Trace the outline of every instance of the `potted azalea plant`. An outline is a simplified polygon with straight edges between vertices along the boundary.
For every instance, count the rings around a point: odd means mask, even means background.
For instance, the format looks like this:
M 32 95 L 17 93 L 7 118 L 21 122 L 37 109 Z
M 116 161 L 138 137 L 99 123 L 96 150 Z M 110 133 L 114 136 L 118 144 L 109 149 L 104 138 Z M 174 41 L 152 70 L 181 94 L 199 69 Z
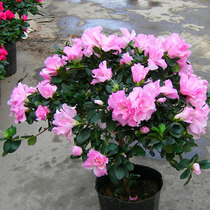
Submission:
M 27 33 L 27 28 L 31 25 L 27 22 L 29 13 L 34 15 L 39 13 L 37 6 L 41 6 L 41 2 L 44 0 L 1 0 L 0 3 L 0 80 L 4 79 L 6 76 L 10 76 L 16 72 L 16 42 L 20 40 L 25 37 Z
M 81 38 L 73 39 L 73 45 L 58 49 L 56 53 L 45 61 L 46 67 L 39 73 L 44 79 L 34 87 L 30 87 L 25 84 L 19 83 L 14 89 L 8 103 L 11 107 L 11 115 L 15 117 L 15 123 L 26 122 L 32 124 L 37 121 L 46 121 L 46 127 L 39 130 L 38 134 L 23 136 L 16 135 L 16 128 L 12 126 L 2 133 L 3 151 L 3 156 L 16 151 L 24 140 L 30 145 L 34 145 L 39 135 L 47 130 L 59 135 L 63 135 L 74 144 L 70 158 L 81 158 L 85 169 L 92 170 L 96 177 L 96 189 L 99 195 L 101 209 L 158 209 L 158 202 L 160 190 L 162 186 L 162 179 L 160 173 L 148 167 L 135 165 L 131 161 L 131 157 L 145 156 L 147 150 L 153 156 L 158 154 L 167 160 L 172 167 L 182 172 L 180 178 L 186 180 L 185 185 L 189 182 L 194 174 L 200 174 L 202 169 L 210 168 L 210 163 L 206 160 L 199 160 L 198 154 L 192 154 L 191 158 L 185 158 L 184 154 L 192 151 L 193 147 L 197 147 L 196 139 L 199 139 L 201 134 L 205 134 L 205 128 L 207 124 L 209 109 L 208 104 L 209 100 L 207 89 L 208 82 L 194 74 L 192 67 L 188 60 L 191 53 L 189 50 L 190 46 L 177 34 L 173 34 L 165 38 L 142 34 L 136 35 L 135 31 L 129 32 L 126 28 L 121 29 L 122 35 L 118 36 L 113 34 L 108 36 L 102 33 L 102 26 L 85 30 Z

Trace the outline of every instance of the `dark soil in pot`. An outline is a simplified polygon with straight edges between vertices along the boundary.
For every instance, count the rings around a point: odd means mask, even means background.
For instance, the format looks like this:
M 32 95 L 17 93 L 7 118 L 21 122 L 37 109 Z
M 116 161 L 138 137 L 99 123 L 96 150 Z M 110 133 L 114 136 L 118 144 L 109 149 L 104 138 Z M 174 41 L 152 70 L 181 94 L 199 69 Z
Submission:
M 138 200 L 134 201 L 129 200 L 127 195 L 121 194 L 116 198 L 114 194 L 116 187 L 112 184 L 107 176 L 100 177 L 96 179 L 96 189 L 98 193 L 99 201 L 101 210 L 128 210 L 126 209 L 133 210 L 158 210 L 160 194 L 160 192 L 163 183 L 161 174 L 154 169 L 144 166 L 139 165 L 135 165 L 132 173 L 139 174 L 140 176 L 135 184 L 131 189 L 131 193 L 132 197 L 138 196 Z
M 152 180 L 142 180 L 140 177 L 135 184 L 135 186 L 132 186 L 131 189 L 131 193 L 132 197 L 138 196 L 138 200 L 144 200 L 149 198 L 153 196 L 159 191 L 159 187 L 157 183 Z M 100 189 L 99 193 L 113 198 L 115 197 L 114 194 L 116 187 L 114 184 L 110 183 L 108 183 L 105 187 L 105 185 Z M 126 194 L 120 194 L 118 198 L 121 200 L 126 201 L 128 201 L 129 200 Z

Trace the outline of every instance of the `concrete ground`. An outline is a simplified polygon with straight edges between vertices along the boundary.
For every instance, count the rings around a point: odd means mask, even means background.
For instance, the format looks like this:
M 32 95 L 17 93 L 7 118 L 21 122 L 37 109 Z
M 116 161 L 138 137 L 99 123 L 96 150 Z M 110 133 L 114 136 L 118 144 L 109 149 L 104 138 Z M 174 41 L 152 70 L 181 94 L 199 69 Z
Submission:
M 38 73 L 44 65 L 43 61 L 47 56 L 52 55 L 53 45 L 64 46 L 69 37 L 81 33 L 86 28 L 102 24 L 106 33 L 119 32 L 119 27 L 125 27 L 129 29 L 135 29 L 137 33 L 142 33 L 160 35 L 167 35 L 173 32 L 179 33 L 192 47 L 191 62 L 196 73 L 210 81 L 210 0 L 177 0 L 173 1 L 165 0 L 62 0 L 45 0 L 44 6 L 41 10 L 42 15 L 33 17 L 31 23 L 32 28 L 29 38 L 17 44 L 18 50 L 18 68 L 17 73 L 1 82 L 0 130 L 4 130 L 12 124 L 14 119 L 9 116 L 9 108 L 6 104 L 15 85 L 20 81 L 29 85 L 35 85 L 40 78 Z M 0 210 L 99 210 L 97 195 L 94 188 L 94 182 L 95 178 L 92 172 L 82 168 L 80 160 L 73 161 L 69 159 L 71 144 L 64 138 L 55 136 L 51 133 L 44 133 L 39 139 L 35 146 L 28 146 L 24 142 L 17 152 L 0 159 Z M 192 181 L 184 188 L 183 183 L 179 178 L 180 174 L 164 160 L 147 158 L 137 158 L 132 161 L 136 163 L 144 164 L 158 169 L 163 175 L 164 183 L 160 200 L 160 210 L 210 210 L 210 170 L 206 170 L 199 176 L 194 176 Z M 197 141 L 200 146 L 197 150 L 203 159 L 210 159 L 210 122 L 207 128 L 207 134 Z M 17 129 L 20 135 L 31 133 L 36 133 L 36 129 L 25 124 L 20 124 Z

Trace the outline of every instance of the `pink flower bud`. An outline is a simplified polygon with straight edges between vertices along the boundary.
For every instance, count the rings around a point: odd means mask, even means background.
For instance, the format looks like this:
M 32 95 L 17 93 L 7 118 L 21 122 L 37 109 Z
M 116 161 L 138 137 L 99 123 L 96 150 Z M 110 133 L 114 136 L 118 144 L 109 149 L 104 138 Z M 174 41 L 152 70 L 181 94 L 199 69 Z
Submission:
M 22 21 L 27 21 L 28 20 L 28 16 L 24 14 L 22 18 L 24 20 Z
M 72 155 L 74 156 L 78 156 L 82 154 L 83 152 L 82 148 L 78 146 L 72 146 Z
M 193 171 L 196 175 L 200 175 L 201 173 L 200 167 L 199 163 L 194 163 L 193 166 Z
M 99 105 L 103 105 L 103 101 L 99 100 L 94 100 L 94 103 Z
M 156 102 L 163 103 L 167 100 L 165 99 L 167 98 L 163 97 L 156 100 L 158 101 Z
M 146 126 L 144 126 L 139 130 L 143 133 L 147 133 L 151 130 Z

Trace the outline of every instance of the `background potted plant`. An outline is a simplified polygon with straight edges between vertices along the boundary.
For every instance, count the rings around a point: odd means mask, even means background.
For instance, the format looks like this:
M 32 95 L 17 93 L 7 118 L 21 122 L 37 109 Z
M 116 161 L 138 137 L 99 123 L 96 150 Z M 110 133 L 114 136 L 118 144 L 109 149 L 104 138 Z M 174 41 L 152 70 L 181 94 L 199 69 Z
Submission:
M 0 48 L 1 46 L 0 55 L 0 79 L 4 79 L 5 76 L 10 76 L 16 72 L 16 42 L 20 40 L 26 36 L 27 28 L 31 25 L 27 22 L 29 13 L 34 15 L 39 13 L 37 6 L 41 6 L 41 0 L 1 0 L 0 3 Z M 5 53 L 5 49 L 7 52 L 6 58 L 4 57 Z
M 185 185 L 191 180 L 193 173 L 200 174 L 202 170 L 210 167 L 208 160 L 199 160 L 198 154 L 193 154 L 190 159 L 183 157 L 184 153 L 190 153 L 193 147 L 197 147 L 196 140 L 204 133 L 208 118 L 209 108 L 208 104 L 209 100 L 207 89 L 208 82 L 195 75 L 188 60 L 191 53 L 189 49 L 190 45 L 180 38 L 178 34 L 173 34 L 165 38 L 157 38 L 152 35 L 136 35 L 135 31 L 129 32 L 126 28 L 121 28 L 122 36 L 112 35 L 107 36 L 101 32 L 102 26 L 85 30 L 81 38 L 74 39 L 72 46 L 66 46 L 62 49 L 58 49 L 52 57 L 48 57 L 45 62 L 46 66 L 39 74 L 45 79 L 34 87 L 19 83 L 14 89 L 8 103 L 11 107 L 11 113 L 15 118 L 15 123 L 25 122 L 32 124 L 37 121 L 46 121 L 47 125 L 45 129 L 40 128 L 38 135 L 16 136 L 16 128 L 12 126 L 2 133 L 3 151 L 3 156 L 16 151 L 24 140 L 28 141 L 28 145 L 34 145 L 39 135 L 47 130 L 59 135 L 65 135 L 69 141 L 74 141 L 71 158 L 81 158 L 83 162 L 82 166 L 87 169 L 92 170 L 97 177 L 96 186 L 101 204 L 101 209 L 125 209 L 129 208 L 158 209 L 159 192 L 162 186 L 162 179 L 160 173 L 151 169 L 148 175 L 146 171 L 150 170 L 148 167 L 134 165 L 131 161 L 132 156 L 145 156 L 147 150 L 153 156 L 158 154 L 167 160 L 171 166 L 178 170 L 183 170 L 180 179 L 186 179 Z M 154 182 L 156 189 L 147 196 L 142 193 L 145 188 L 152 189 L 150 181 Z M 149 183 L 150 187 L 146 187 Z

